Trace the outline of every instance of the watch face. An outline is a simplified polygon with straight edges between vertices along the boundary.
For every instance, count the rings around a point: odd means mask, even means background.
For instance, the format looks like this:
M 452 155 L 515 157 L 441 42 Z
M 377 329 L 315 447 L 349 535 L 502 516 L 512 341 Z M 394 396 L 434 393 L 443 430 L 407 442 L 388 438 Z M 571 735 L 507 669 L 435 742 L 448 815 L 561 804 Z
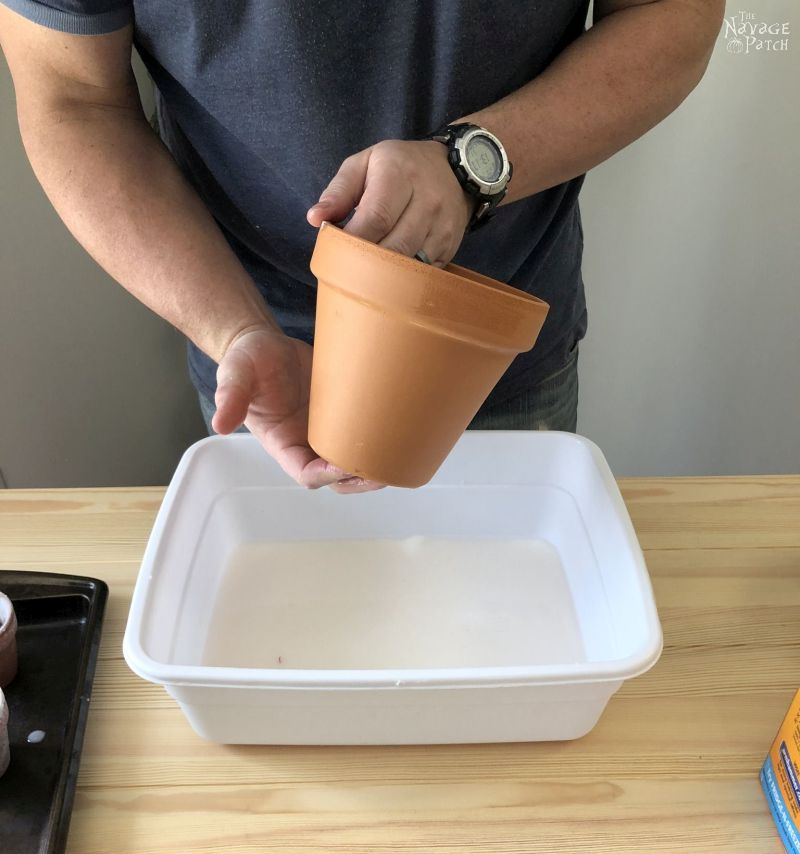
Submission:
M 503 159 L 500 151 L 490 139 L 484 136 L 477 135 L 468 142 L 466 153 L 467 162 L 477 177 L 487 183 L 494 183 L 501 177 L 503 165 Z

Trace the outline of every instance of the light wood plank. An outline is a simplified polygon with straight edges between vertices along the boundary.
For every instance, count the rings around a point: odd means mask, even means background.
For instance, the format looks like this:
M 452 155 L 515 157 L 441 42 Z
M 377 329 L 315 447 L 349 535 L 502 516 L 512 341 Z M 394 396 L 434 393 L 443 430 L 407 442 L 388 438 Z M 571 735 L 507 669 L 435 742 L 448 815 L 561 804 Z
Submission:
M 574 743 L 406 747 L 239 747 L 210 744 L 195 735 L 167 693 L 134 677 L 121 658 L 121 642 L 136 573 L 163 489 L 0 491 L 0 566 L 93 575 L 109 582 L 110 593 L 68 854 L 229 852 L 346 852 L 350 854 L 413 851 L 513 854 L 617 854 L 687 850 L 722 854 L 779 854 L 782 850 L 757 782 L 757 772 L 797 684 L 800 663 L 800 477 L 631 479 L 620 484 L 647 558 L 665 634 L 665 655 L 651 672 L 624 685 L 591 735 Z
M 760 792 L 753 780 L 643 781 L 604 779 L 577 783 L 567 778 L 542 782 L 534 778 L 519 781 L 483 780 L 412 784 L 348 785 L 332 782 L 317 786 L 227 786 L 82 792 L 76 804 L 71 849 L 93 854 L 107 854 L 112 838 L 115 851 L 142 854 L 184 854 L 188 851 L 265 852 L 302 852 L 308 854 L 335 852 L 446 852 L 496 852 L 500 854 L 610 854 L 614 852 L 673 852 L 680 851 L 775 854 L 781 850 L 770 821 L 759 808 Z
M 800 547 L 800 478 L 796 476 L 771 477 L 642 479 L 620 481 L 620 485 L 643 549 L 684 549 L 713 548 L 727 549 L 785 547 Z

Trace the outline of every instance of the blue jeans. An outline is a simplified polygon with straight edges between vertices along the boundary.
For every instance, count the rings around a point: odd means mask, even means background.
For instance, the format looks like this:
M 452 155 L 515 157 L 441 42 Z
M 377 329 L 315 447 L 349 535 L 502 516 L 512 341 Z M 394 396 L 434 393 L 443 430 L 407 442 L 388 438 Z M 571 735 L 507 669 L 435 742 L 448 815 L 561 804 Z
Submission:
M 578 350 L 577 344 L 565 365 L 535 386 L 516 397 L 481 411 L 475 416 L 468 429 L 491 430 L 553 430 L 575 432 L 577 424 L 578 385 Z M 214 404 L 199 393 L 200 408 L 209 434 L 214 434 L 210 424 L 216 409 Z M 243 426 L 236 432 L 247 432 Z
M 480 410 L 467 429 L 488 430 L 553 430 L 576 433 L 579 384 L 578 379 L 578 346 L 576 345 L 565 364 L 555 372 L 518 396 L 491 407 Z

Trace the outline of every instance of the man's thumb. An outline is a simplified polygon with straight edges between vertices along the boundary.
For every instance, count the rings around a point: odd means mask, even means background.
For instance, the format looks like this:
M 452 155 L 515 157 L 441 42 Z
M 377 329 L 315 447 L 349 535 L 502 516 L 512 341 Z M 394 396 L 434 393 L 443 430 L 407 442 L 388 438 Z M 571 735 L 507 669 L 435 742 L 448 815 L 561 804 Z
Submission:
M 307 213 L 307 220 L 312 226 L 319 227 L 324 221 L 339 222 L 346 219 L 359 202 L 364 190 L 369 156 L 368 149 L 346 159 L 333 179 L 322 193 L 319 200 Z

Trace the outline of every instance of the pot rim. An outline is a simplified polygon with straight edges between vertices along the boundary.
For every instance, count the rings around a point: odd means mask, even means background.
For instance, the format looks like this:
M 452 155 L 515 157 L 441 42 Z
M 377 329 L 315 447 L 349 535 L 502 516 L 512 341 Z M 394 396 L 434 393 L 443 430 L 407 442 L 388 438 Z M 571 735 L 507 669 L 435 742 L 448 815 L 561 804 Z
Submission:
M 16 632 L 16 617 L 12 602 L 6 594 L 0 592 L 0 637 Z
M 320 228 L 321 233 L 327 230 L 336 235 L 335 239 L 354 249 L 364 249 L 376 255 L 384 261 L 405 268 L 410 275 L 418 276 L 422 274 L 435 277 L 443 285 L 463 288 L 466 282 L 470 287 L 504 297 L 524 306 L 529 310 L 547 311 L 550 305 L 540 298 L 507 284 L 455 264 L 449 263 L 445 268 L 435 267 L 373 243 L 365 239 L 348 233 L 333 223 L 325 221 Z

